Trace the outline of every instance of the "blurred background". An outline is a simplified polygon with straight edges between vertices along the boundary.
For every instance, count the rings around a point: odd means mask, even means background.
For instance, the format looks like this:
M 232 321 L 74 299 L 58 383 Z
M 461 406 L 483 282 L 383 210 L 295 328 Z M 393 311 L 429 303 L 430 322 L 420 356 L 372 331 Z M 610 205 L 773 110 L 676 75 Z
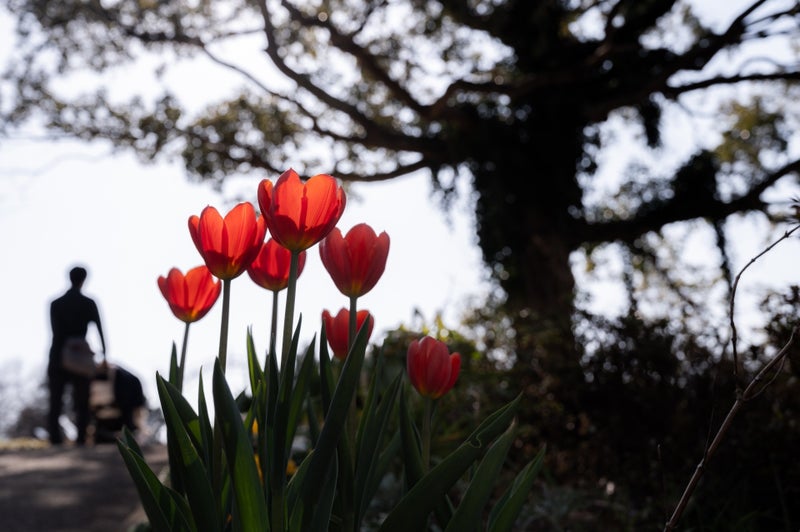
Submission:
M 209 204 L 225 211 L 239 201 L 255 201 L 256 183 L 292 167 L 304 176 L 327 172 L 344 181 L 349 197 L 341 229 L 364 222 L 392 237 L 386 274 L 361 303 L 377 317 L 372 341 L 401 365 L 408 341 L 424 333 L 439 336 L 465 355 L 464 373 L 441 407 L 441 446 L 452 445 L 488 412 L 521 392 L 526 396 L 514 459 L 522 463 L 546 443 L 547 465 L 520 525 L 528 530 L 636 530 L 663 525 L 708 442 L 741 387 L 788 341 L 798 313 L 797 238 L 791 235 L 752 265 L 736 284 L 737 367 L 732 357 L 731 299 L 738 274 L 750 260 L 797 225 L 800 97 L 800 9 L 794 1 L 768 0 L 461 0 L 157 1 L 8 0 L 0 10 L 0 277 L 6 282 L 0 314 L 0 428 L 8 436 L 26 432 L 18 413 L 41 404 L 49 339 L 48 304 L 68 288 L 67 271 L 78 263 L 90 270 L 84 291 L 98 301 L 111 360 L 139 375 L 155 407 L 155 371 L 166 372 L 172 342 L 180 342 L 183 329 L 156 288 L 156 278 L 175 266 L 183 271 L 202 263 L 186 230 L 186 220 Z M 800 469 L 797 463 L 800 353 L 794 348 L 757 399 L 747 404 L 701 484 L 683 522 L 695 530 L 798 530 Z M 266 347 L 270 296 L 244 276 L 233 283 L 229 378 L 244 387 L 245 333 L 251 326 L 258 346 Z M 322 310 L 346 306 L 312 248 L 298 291 L 304 342 L 312 342 Z M 196 374 L 209 368 L 217 349 L 219 307 L 190 330 L 187 390 L 197 389 Z

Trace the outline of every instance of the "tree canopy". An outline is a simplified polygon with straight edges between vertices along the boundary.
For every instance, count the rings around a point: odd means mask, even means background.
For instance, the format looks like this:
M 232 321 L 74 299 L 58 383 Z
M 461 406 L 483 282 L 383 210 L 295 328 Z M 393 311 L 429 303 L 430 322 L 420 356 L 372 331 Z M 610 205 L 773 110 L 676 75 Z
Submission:
M 800 162 L 793 135 L 797 128 L 799 5 L 793 1 L 763 0 L 717 3 L 670 0 L 297 0 L 8 0 L 8 8 L 16 19 L 17 54 L 4 73 L 1 133 L 36 124 L 58 135 L 111 142 L 116 147 L 133 149 L 146 159 L 179 155 L 191 176 L 220 183 L 233 174 L 277 174 L 291 166 L 303 174 L 325 172 L 347 181 L 383 181 L 417 171 L 429 171 L 434 186 L 448 195 L 458 179 L 468 179 L 475 193 L 478 240 L 484 257 L 506 294 L 515 328 L 569 330 L 574 300 L 573 252 L 610 242 L 621 243 L 634 264 L 657 264 L 650 237 L 676 221 L 702 220 L 714 229 L 725 269 L 726 219 L 742 212 L 773 214 L 765 195 L 783 181 L 796 183 Z M 179 90 L 165 80 L 180 78 L 179 65 L 189 62 L 205 64 L 206 82 Z M 153 70 L 140 91 L 123 76 L 133 65 Z M 625 160 L 611 184 L 599 185 L 613 157 Z M 540 333 L 531 345 L 518 347 L 523 359 L 547 348 Z M 621 128 L 631 132 L 622 144 L 616 134 Z

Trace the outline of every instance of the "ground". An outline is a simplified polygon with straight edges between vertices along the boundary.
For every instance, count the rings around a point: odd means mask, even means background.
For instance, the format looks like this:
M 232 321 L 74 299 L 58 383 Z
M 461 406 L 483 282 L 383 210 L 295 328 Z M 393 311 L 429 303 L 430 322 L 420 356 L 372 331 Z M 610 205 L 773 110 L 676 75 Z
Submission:
M 0 531 L 9 532 L 127 532 L 146 520 L 141 508 L 135 487 L 115 444 L 80 447 L 69 445 L 55 447 L 33 440 L 28 441 L 0 442 Z M 161 445 L 151 445 L 143 448 L 146 461 L 158 475 L 165 470 L 167 460 L 165 448 Z

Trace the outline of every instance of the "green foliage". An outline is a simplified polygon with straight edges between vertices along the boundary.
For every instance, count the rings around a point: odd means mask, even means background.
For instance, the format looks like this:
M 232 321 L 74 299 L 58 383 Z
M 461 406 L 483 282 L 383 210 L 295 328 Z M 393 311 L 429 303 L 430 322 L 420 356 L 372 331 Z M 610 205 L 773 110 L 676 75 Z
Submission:
M 136 484 L 152 529 L 158 532 L 216 530 L 321 530 L 360 531 L 381 482 L 398 465 L 411 482 L 381 523 L 382 530 L 423 529 L 434 509 L 445 527 L 451 518 L 458 529 L 461 522 L 479 520 L 493 508 L 492 530 L 509 530 L 530 491 L 532 478 L 541 466 L 541 452 L 498 503 L 489 499 L 516 433 L 515 418 L 520 401 L 519 397 L 487 416 L 458 447 L 448 452 L 429 470 L 419 460 L 421 443 L 413 421 L 401 371 L 387 377 L 381 353 L 374 355 L 364 405 L 355 410 L 367 348 L 367 329 L 361 329 L 344 363 L 333 369 L 324 341 L 317 366 L 312 343 L 300 361 L 296 361 L 298 324 L 285 370 L 278 371 L 274 353 L 269 353 L 265 371 L 259 365 L 252 339 L 248 333 L 249 398 L 236 400 L 231 392 L 219 363 L 215 364 L 212 388 L 216 419 L 211 426 L 201 392 L 200 414 L 196 414 L 176 386 L 158 376 L 158 388 L 167 428 L 170 474 L 168 483 L 160 481 L 144 462 L 134 439 L 127 435 L 120 443 L 120 450 Z M 296 432 L 317 417 L 309 391 L 315 370 L 319 372 L 319 404 L 323 405 L 324 419 L 313 438 L 313 447 L 303 454 L 293 454 L 292 445 Z M 436 507 L 449 497 L 471 468 L 461 504 L 442 514 Z M 418 457 L 405 467 L 398 459 L 401 448 L 404 456 Z M 294 460 L 300 461 L 295 472 L 289 466 Z

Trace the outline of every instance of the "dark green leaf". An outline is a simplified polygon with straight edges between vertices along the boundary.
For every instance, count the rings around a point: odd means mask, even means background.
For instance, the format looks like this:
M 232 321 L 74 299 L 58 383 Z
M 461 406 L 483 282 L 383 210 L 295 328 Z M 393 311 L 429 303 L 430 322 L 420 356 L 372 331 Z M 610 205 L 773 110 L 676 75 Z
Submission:
M 217 507 L 209 473 L 201 459 L 201 455 L 189 435 L 170 395 L 164 388 L 170 384 L 159 378 L 158 383 L 170 443 L 174 444 L 177 451 L 176 460 L 170 466 L 180 468 L 180 477 L 183 481 L 186 497 L 198 531 L 212 532 L 219 529 L 222 522 L 216 511 Z
M 118 447 L 139 494 L 140 500 L 154 532 L 195 532 L 187 517 L 186 508 L 180 504 L 180 496 L 162 484 L 141 456 L 134 452 L 121 441 L 118 441 Z
M 536 476 L 543 466 L 545 452 L 546 448 L 544 446 L 517 476 L 512 484 L 495 505 L 490 513 L 488 528 L 489 532 L 513 532 L 513 526 L 519 515 L 531 489 Z
M 217 421 L 221 431 L 224 450 L 230 472 L 236 510 L 242 529 L 250 532 L 269 531 L 269 525 L 264 493 L 259 479 L 249 434 L 245 431 L 240 414 L 218 361 L 215 361 L 213 377 L 213 392 Z
M 455 451 L 445 458 L 417 483 L 411 489 L 393 509 L 382 524 L 380 530 L 384 532 L 396 531 L 423 530 L 429 514 L 458 480 L 476 460 L 480 458 L 494 439 L 506 429 L 513 420 L 521 395 L 511 402 L 489 416 Z
M 475 472 L 459 505 L 446 527 L 445 532 L 458 532 L 477 529 L 476 524 L 481 522 L 481 515 L 494 487 L 507 455 L 508 451 L 516 436 L 516 423 L 512 423 L 506 432 L 497 439 L 491 446 Z

